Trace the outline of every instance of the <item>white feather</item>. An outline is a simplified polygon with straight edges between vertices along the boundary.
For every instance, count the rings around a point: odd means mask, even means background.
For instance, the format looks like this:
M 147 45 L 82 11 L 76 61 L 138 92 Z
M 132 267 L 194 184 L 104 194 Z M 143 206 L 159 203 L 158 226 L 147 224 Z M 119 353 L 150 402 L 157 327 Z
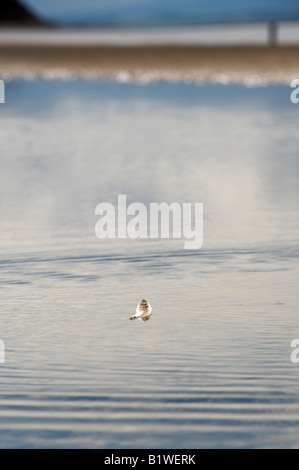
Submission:
M 138 304 L 136 308 L 136 312 L 129 318 L 132 320 L 137 318 L 141 321 L 144 322 L 149 320 L 151 316 L 152 312 L 152 308 L 148 301 L 144 299 L 142 299 Z

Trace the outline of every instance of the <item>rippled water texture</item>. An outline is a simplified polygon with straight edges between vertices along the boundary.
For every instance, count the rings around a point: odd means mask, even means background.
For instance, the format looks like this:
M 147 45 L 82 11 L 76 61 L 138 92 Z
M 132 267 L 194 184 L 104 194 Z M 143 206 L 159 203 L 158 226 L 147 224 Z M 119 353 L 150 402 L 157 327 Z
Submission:
M 290 363 L 291 340 L 299 337 L 298 314 L 298 169 L 298 106 L 290 103 L 290 87 L 255 88 L 158 84 L 145 86 L 109 83 L 20 81 L 7 84 L 6 105 L 0 105 L 0 203 L 1 225 L 0 278 L 0 338 L 5 342 L 6 362 L 0 365 L 0 447 L 208 448 L 223 447 L 299 447 L 299 365 Z M 201 251 L 184 250 L 183 240 L 98 240 L 95 235 L 95 206 L 100 202 L 116 202 L 117 194 L 126 194 L 129 202 L 204 202 L 204 243 Z M 143 297 L 149 300 L 153 308 L 153 318 L 144 324 L 127 320 Z

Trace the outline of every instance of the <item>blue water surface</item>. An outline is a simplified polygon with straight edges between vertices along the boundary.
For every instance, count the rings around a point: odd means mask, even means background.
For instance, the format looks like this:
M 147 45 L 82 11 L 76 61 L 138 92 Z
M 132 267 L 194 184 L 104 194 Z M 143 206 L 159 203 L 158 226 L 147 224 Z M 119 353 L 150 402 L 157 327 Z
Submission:
M 100 2 L 96 0 L 66 0 L 62 1 L 54 0 L 50 2 L 46 0 L 26 0 L 25 3 L 44 18 L 64 23 L 76 24 L 129 25 L 160 25 L 183 24 L 195 24 L 211 22 L 244 21 L 294 20 L 299 18 L 299 3 L 295 0 L 228 0 L 224 2 L 220 0 L 117 0 L 110 1 L 106 0 Z

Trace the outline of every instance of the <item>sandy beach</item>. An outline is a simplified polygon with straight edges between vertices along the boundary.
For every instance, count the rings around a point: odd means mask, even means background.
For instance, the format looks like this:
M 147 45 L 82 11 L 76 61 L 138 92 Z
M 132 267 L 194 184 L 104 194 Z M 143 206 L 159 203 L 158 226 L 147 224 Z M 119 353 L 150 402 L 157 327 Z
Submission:
M 165 80 L 170 81 L 201 82 L 261 84 L 274 83 L 289 83 L 294 78 L 299 77 L 299 46 L 285 45 L 277 47 L 259 46 L 229 46 L 155 45 L 127 46 L 103 45 L 97 46 L 87 45 L 81 46 L 77 45 L 13 44 L 2 42 L 0 46 L 0 76 L 5 79 L 18 78 L 32 78 L 39 77 L 53 79 L 76 77 L 94 79 L 100 78 L 111 79 L 116 79 L 121 82 L 132 81 L 148 82 Z

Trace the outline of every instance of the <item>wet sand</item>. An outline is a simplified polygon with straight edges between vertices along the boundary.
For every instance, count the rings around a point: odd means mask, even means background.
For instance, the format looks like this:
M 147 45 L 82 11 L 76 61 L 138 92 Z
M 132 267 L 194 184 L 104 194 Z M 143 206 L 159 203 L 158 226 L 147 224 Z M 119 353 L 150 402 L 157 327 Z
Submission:
M 161 45 L 123 46 L 103 45 L 99 46 L 53 45 L 16 45 L 3 42 L 0 46 L 0 76 L 5 79 L 20 77 L 69 78 L 70 76 L 86 78 L 110 78 L 125 82 L 130 81 L 154 81 L 159 80 L 226 83 L 289 83 L 294 78 L 299 77 L 299 46 L 289 46 L 285 45 L 277 47 L 259 46 L 219 46 Z

